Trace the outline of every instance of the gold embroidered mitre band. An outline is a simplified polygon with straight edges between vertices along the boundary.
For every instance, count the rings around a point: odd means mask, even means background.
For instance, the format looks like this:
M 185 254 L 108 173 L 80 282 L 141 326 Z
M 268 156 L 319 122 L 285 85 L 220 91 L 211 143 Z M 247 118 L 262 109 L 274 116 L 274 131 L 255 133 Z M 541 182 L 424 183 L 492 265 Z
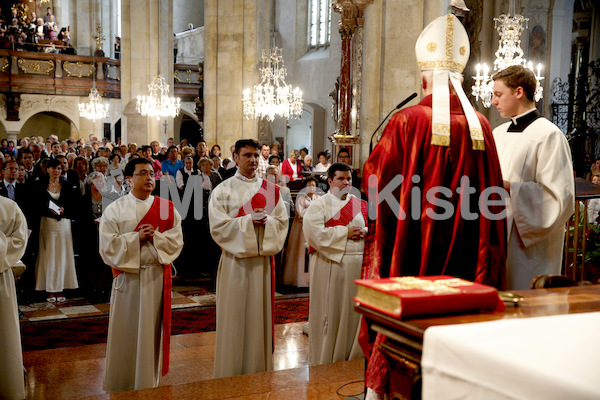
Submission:
M 450 13 L 434 20 L 423 30 L 416 43 L 415 50 L 420 70 L 433 70 L 432 119 L 432 136 L 431 145 L 450 146 L 450 95 L 449 84 L 451 84 L 458 95 L 468 123 L 473 150 L 485 150 L 485 146 L 481 124 L 471 104 L 468 100 L 461 85 L 461 73 L 468 61 L 470 53 L 469 39 L 466 30 L 457 18 Z

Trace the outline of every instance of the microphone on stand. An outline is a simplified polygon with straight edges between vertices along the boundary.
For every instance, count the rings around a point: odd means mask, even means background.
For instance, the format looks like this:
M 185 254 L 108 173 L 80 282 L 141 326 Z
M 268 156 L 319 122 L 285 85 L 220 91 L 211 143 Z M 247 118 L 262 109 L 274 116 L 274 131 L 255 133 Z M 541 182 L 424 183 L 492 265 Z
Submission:
M 373 139 L 376 133 L 383 124 L 390 116 L 393 112 L 400 109 L 409 102 L 417 96 L 416 92 L 409 96 L 388 113 L 388 114 L 382 121 L 376 129 L 372 135 L 370 142 L 370 146 L 369 153 L 371 153 L 373 148 Z

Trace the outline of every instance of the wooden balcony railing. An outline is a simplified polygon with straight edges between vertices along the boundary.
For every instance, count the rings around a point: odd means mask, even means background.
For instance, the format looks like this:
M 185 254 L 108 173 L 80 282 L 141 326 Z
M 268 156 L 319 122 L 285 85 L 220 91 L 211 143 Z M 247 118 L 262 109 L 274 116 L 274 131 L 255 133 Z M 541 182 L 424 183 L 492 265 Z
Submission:
M 109 98 L 120 98 L 120 61 L 111 58 L 35 52 L 0 50 L 0 93 L 16 93 L 87 96 L 92 86 L 93 73 L 95 74 L 96 86 L 101 96 Z M 184 101 L 192 101 L 197 97 L 201 86 L 202 74 L 197 66 L 192 65 L 174 64 L 174 71 L 175 82 L 174 87 L 174 95 Z

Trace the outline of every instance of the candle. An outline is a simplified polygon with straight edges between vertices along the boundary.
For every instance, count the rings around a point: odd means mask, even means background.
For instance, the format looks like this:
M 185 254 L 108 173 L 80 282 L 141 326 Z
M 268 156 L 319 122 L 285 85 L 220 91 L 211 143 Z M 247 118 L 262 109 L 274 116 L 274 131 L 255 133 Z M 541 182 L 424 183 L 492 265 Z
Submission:
M 480 79 L 480 75 L 481 65 L 478 63 L 476 66 L 476 79 L 478 80 Z
M 537 76 L 538 78 L 541 77 L 541 71 L 542 67 L 541 63 L 538 63 L 537 70 Z

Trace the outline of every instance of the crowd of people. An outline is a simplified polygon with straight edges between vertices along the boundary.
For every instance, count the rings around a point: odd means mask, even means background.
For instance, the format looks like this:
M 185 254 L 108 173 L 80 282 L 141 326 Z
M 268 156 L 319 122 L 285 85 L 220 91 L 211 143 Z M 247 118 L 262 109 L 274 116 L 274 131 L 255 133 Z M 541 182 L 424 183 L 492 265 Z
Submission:
M 130 187 L 124 175 L 125 165 L 135 158 L 149 159 L 155 172 L 156 186 L 154 194 L 172 199 L 177 197 L 176 203 L 187 207 L 182 223 L 185 240 L 183 250 L 174 264 L 179 278 L 215 277 L 221 251 L 209 233 L 208 204 L 210 195 L 213 189 L 235 174 L 237 166 L 233 159 L 222 154 L 220 145 L 216 144 L 210 149 L 204 141 L 199 141 L 193 149 L 186 140 L 176 145 L 173 139 L 168 139 L 166 146 L 156 141 L 140 146 L 135 143 L 118 145 L 90 136 L 89 140 L 70 138 L 60 142 L 54 134 L 45 139 L 41 137 L 27 137 L 20 140 L 18 146 L 4 138 L 0 144 L 0 194 L 15 200 L 24 212 L 32 233 L 27 252 L 23 259 L 27 268 L 20 281 L 20 289 L 25 295 L 40 296 L 37 292 L 45 292 L 48 302 L 65 301 L 65 289 L 79 289 L 80 293 L 94 300 L 107 300 L 110 293 L 111 278 L 109 270 L 98 254 L 98 223 L 108 205 L 130 192 Z M 257 175 L 278 186 L 286 206 L 291 230 L 289 245 L 275 257 L 278 283 L 302 287 L 308 287 L 307 257 L 302 230 L 302 216 L 310 202 L 324 186 L 320 174 L 312 175 L 311 159 L 306 148 L 291 151 L 288 159 L 283 157 L 278 143 L 262 144 Z M 295 202 L 287 184 L 290 180 L 307 187 L 308 196 L 300 196 Z M 320 153 L 318 166 L 325 174 L 329 166 L 327 153 Z M 198 243 L 204 246 L 202 262 L 198 263 Z M 202 205 L 199 209 L 194 206 L 201 200 Z M 293 163 L 294 171 L 285 168 Z M 186 202 L 186 192 L 192 193 Z
M 46 13 L 43 17 L 38 17 L 35 11 L 28 15 L 19 15 L 16 9 L 11 9 L 11 16 L 8 18 L 3 15 L 0 9 L 0 46 L 5 49 L 31 51 L 58 52 L 69 54 L 74 54 L 75 50 L 70 44 L 70 27 L 64 27 L 60 28 L 49 6 Z M 55 48 L 57 43 L 60 48 Z

